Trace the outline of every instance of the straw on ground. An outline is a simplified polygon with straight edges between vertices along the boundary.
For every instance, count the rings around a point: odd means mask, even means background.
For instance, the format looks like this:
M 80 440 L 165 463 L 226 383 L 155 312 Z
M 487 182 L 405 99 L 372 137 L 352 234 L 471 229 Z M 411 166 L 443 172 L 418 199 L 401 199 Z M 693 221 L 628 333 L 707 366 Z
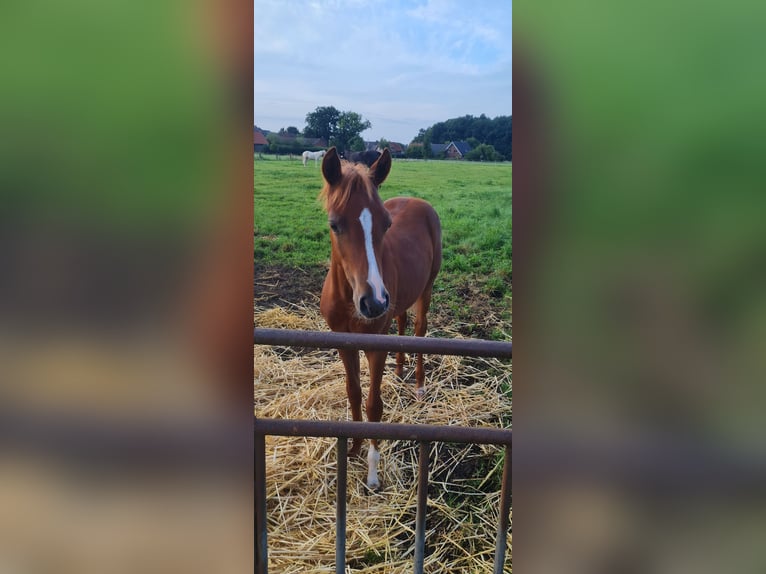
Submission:
M 329 438 L 266 437 L 269 559 L 270 571 L 285 573 L 333 572 L 335 545 L 336 439 Z M 491 572 L 498 516 L 501 448 L 492 446 L 432 444 L 425 571 L 430 573 Z M 384 490 L 373 494 L 365 487 L 366 460 L 349 460 L 348 476 L 347 573 L 410 573 L 414 548 L 417 444 L 403 441 L 381 441 L 381 474 Z M 384 421 L 415 424 L 510 427 L 511 414 L 511 363 L 490 359 L 467 359 L 451 356 L 426 356 L 426 399 L 417 401 L 414 390 L 414 361 L 405 372 L 405 383 L 394 378 L 392 356 L 383 380 Z M 254 393 L 256 417 L 349 420 L 343 367 L 335 351 L 310 350 L 254 346 Z M 254 323 L 258 327 L 327 330 L 315 307 L 295 305 L 288 308 L 255 309 Z M 363 366 L 363 392 L 369 376 Z M 510 573 L 510 550 L 506 562 Z

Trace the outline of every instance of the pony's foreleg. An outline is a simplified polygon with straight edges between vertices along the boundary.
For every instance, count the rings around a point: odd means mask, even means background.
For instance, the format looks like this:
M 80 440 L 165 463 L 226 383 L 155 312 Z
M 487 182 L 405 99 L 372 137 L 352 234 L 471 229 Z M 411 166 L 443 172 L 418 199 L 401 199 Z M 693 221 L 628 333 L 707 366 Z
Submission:
M 370 374 L 370 388 L 366 403 L 366 412 L 368 421 L 373 422 L 380 422 L 383 411 L 383 404 L 381 394 L 381 388 L 382 378 L 387 352 L 383 351 L 365 351 L 369 366 Z M 377 440 L 371 439 L 368 454 L 368 467 L 367 486 L 372 489 L 377 489 L 380 485 L 377 472 L 380 457 Z
M 407 315 L 406 311 L 398 316 L 396 318 L 398 330 L 398 335 L 401 336 L 405 334 L 407 325 Z M 403 375 L 403 366 L 404 362 L 405 354 L 404 352 L 398 352 L 396 356 L 396 364 L 395 375 L 401 379 Z
M 414 332 L 415 336 L 424 337 L 427 330 L 427 315 L 430 305 L 433 284 L 430 282 L 416 303 L 416 316 L 414 328 Z M 416 396 L 421 399 L 425 391 L 424 384 L 424 376 L 423 358 L 422 353 L 418 353 L 416 364 Z
M 358 351 L 354 350 L 339 350 L 338 351 L 344 365 L 346 376 L 346 389 L 353 421 L 362 421 L 361 400 L 360 371 L 360 364 Z M 352 447 L 348 452 L 348 457 L 359 455 L 362 439 L 354 438 Z

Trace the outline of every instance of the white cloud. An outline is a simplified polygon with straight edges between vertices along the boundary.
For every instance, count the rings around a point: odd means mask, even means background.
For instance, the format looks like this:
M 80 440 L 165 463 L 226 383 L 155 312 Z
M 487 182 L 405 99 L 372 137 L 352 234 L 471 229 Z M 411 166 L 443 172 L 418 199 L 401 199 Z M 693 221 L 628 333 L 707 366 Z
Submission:
M 408 10 L 409 3 L 356 0 L 273 1 L 256 0 L 254 45 L 255 67 L 255 119 L 262 128 L 275 129 L 289 125 L 303 126 L 305 115 L 321 105 L 333 105 L 339 109 L 356 111 L 372 122 L 373 128 L 362 134 L 365 139 L 385 138 L 408 143 L 419 129 L 459 115 L 485 113 L 490 116 L 511 114 L 511 52 L 510 7 L 505 1 L 483 4 L 481 11 L 471 4 L 432 0 Z M 283 122 L 267 125 L 267 120 Z

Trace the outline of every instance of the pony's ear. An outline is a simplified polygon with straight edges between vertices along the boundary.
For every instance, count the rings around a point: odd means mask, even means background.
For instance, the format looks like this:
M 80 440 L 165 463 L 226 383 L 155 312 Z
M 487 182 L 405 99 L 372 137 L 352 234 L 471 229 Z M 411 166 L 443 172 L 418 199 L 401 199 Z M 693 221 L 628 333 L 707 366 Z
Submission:
M 337 153 L 336 147 L 331 147 L 324 156 L 322 163 L 322 172 L 325 179 L 329 185 L 333 186 L 339 183 L 342 178 L 342 171 L 339 157 Z
M 385 148 L 379 158 L 374 162 L 370 168 L 370 173 L 376 186 L 378 186 L 384 182 L 390 171 L 392 161 L 391 160 L 389 149 Z

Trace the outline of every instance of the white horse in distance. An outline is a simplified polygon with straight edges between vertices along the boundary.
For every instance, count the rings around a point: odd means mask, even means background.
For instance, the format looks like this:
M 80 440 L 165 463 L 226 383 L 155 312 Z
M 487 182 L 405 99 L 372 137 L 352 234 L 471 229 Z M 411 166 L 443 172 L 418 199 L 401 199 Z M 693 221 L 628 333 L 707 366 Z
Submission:
M 307 161 L 311 159 L 315 160 L 315 167 L 317 167 L 319 160 L 323 158 L 326 152 L 324 149 L 316 152 L 304 151 L 302 155 L 303 166 L 305 167 L 307 165 Z

